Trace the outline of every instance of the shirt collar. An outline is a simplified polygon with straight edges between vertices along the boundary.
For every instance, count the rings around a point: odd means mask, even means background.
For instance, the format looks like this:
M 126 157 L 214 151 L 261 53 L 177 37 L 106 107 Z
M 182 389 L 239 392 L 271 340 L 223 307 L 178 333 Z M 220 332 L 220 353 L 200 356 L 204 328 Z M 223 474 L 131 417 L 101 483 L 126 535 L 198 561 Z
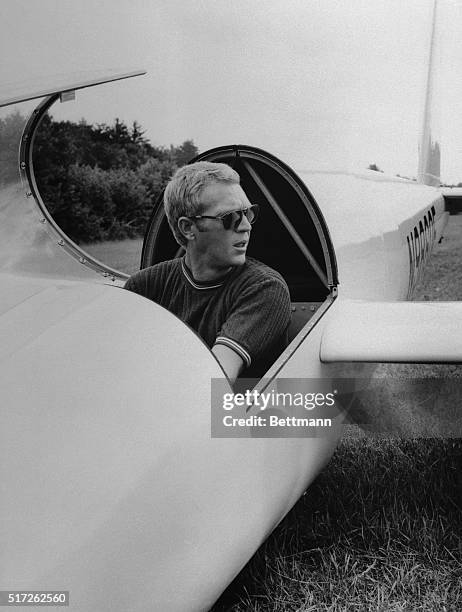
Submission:
M 227 280 L 232 273 L 234 268 L 229 272 L 225 276 L 218 280 L 208 281 L 199 281 L 195 280 L 191 271 L 185 262 L 184 256 L 181 261 L 181 265 L 183 274 L 190 285 L 196 289 L 201 290 L 205 290 L 218 288 L 224 285 Z

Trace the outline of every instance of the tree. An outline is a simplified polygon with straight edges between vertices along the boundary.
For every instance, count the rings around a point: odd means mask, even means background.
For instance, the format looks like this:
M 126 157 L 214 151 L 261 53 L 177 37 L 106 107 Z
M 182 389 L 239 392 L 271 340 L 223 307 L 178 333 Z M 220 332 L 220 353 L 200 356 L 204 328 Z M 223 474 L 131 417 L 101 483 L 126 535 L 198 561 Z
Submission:
M 89 242 L 97 240 L 118 239 L 143 234 L 150 215 L 167 182 L 179 165 L 184 164 L 199 153 L 192 140 L 188 140 L 178 147 L 171 145 L 169 149 L 151 145 L 137 121 L 130 127 L 116 117 L 113 125 L 99 124 L 93 127 L 82 120 L 78 124 L 68 121 L 54 121 L 51 116 L 45 115 L 35 140 L 34 153 L 34 167 L 38 188 L 46 205 L 60 227 L 76 242 Z
M 195 157 L 197 156 L 199 152 L 193 141 L 194 140 L 186 140 L 180 146 L 174 147 L 172 144 L 170 147 L 170 153 L 172 158 L 179 167 L 185 165 Z
M 374 163 L 375 164 L 370 164 L 368 167 L 368 169 L 379 172 L 382 172 L 383 174 L 383 170 L 382 170 Z

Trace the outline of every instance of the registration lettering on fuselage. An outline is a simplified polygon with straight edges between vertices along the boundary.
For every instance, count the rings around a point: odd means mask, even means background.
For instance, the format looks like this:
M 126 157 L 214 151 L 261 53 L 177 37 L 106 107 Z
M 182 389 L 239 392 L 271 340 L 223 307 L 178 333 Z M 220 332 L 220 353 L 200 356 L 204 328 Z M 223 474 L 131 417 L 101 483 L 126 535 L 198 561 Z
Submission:
M 419 281 L 426 262 L 432 250 L 436 237 L 435 217 L 436 215 L 435 207 L 433 205 L 425 214 L 421 220 L 413 228 L 406 237 L 408 249 L 410 270 L 407 299 L 411 299 L 418 281 Z

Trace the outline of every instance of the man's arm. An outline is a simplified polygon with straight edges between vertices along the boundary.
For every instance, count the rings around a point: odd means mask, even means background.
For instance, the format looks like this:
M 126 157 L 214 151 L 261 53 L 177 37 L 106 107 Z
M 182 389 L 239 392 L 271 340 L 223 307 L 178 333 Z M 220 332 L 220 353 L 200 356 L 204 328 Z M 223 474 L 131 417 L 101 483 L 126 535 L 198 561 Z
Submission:
M 245 365 L 243 359 L 232 349 L 222 344 L 216 344 L 212 347 L 212 351 L 223 368 L 232 385 L 233 384 Z
M 213 350 L 219 345 L 227 348 L 235 353 L 234 363 L 238 357 L 241 361 L 239 372 L 246 367 L 246 374 L 259 379 L 272 364 L 286 346 L 286 331 L 290 321 L 290 295 L 285 281 L 273 271 L 273 275 L 266 276 L 262 281 L 252 283 L 240 290 L 234 302 L 232 311 L 218 333 Z

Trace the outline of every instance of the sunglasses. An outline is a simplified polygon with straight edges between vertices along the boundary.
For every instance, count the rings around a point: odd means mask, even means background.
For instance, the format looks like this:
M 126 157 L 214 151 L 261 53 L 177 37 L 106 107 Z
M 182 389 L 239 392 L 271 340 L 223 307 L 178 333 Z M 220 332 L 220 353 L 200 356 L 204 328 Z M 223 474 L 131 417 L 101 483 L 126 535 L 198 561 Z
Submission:
M 244 215 L 251 225 L 255 222 L 258 216 L 259 209 L 259 205 L 253 205 L 245 209 L 236 210 L 219 216 L 199 215 L 187 218 L 194 219 L 206 218 L 211 219 L 217 219 L 222 221 L 224 229 L 227 230 L 231 229 L 236 230 L 238 229 Z

